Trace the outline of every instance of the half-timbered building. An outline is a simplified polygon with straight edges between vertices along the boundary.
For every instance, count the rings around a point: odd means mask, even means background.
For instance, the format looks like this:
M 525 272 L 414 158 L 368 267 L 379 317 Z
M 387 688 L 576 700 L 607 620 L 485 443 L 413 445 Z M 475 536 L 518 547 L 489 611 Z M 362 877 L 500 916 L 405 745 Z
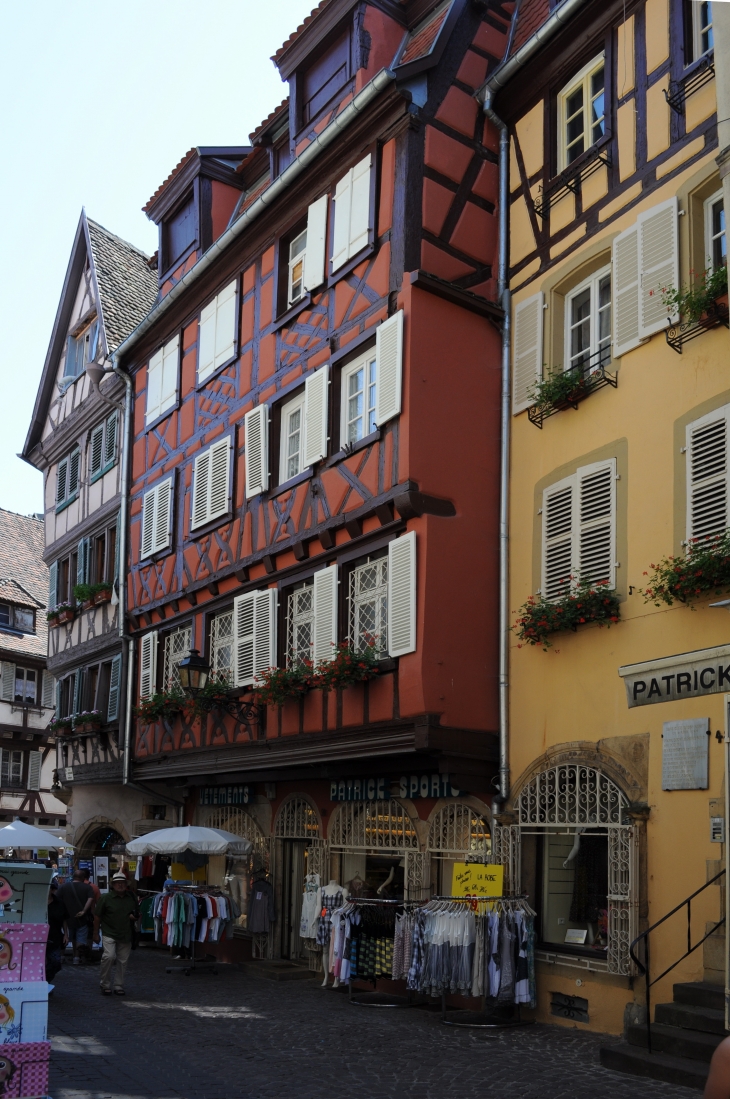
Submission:
M 489 851 L 497 750 L 497 546 L 501 311 L 496 302 L 497 135 L 479 111 L 474 93 L 504 53 L 512 4 L 463 0 L 324 0 L 273 58 L 290 92 L 242 148 L 193 148 L 145 207 L 160 229 L 160 301 L 117 353 L 119 366 L 133 376 L 135 401 L 130 498 L 129 632 L 136 639 L 135 700 L 161 699 L 180 686 L 179 662 L 194 648 L 230 689 L 228 702 L 198 717 L 167 712 L 134 721 L 134 781 L 164 783 L 185 800 L 187 819 L 244 833 L 274 878 L 278 916 L 269 946 L 276 956 L 300 958 L 299 914 L 304 867 L 345 884 L 356 877 L 413 896 L 451 888 L 451 862 Z M 326 661 L 344 644 L 352 655 L 375 650 L 379 674 L 366 682 L 306 691 L 298 698 L 256 709 L 251 691 L 264 671 Z
M 89 363 L 108 366 L 114 350 L 147 313 L 157 297 L 157 277 L 146 255 L 81 213 L 27 438 L 22 457 L 44 473 L 45 562 L 48 567 L 48 669 L 56 679 L 55 716 L 58 788 L 68 803 L 69 839 L 83 856 L 105 852 L 133 835 L 134 821 L 144 819 L 143 803 L 155 800 L 123 788 L 122 747 L 119 731 L 125 695 L 125 676 L 118 593 L 121 468 L 120 443 L 123 429 L 124 383 L 112 374 L 95 386 L 85 369 Z

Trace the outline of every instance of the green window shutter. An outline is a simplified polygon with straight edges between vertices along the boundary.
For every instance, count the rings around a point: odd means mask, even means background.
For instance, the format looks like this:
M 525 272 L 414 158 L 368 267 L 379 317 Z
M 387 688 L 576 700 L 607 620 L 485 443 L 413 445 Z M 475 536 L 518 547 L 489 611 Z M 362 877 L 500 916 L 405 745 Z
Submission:
M 57 596 L 58 576 L 58 562 L 53 562 L 50 567 L 49 572 L 49 598 L 48 609 L 51 610 L 55 609 L 58 600 Z
M 54 701 L 56 694 L 56 682 L 54 676 L 48 671 L 43 671 L 42 678 L 42 705 L 44 709 L 53 709 L 55 704 Z
M 92 477 L 98 475 L 101 471 L 104 459 L 104 425 L 102 424 L 92 431 L 89 446 L 89 472 Z
M 56 504 L 59 505 L 65 502 L 68 494 L 67 490 L 68 470 L 68 458 L 64 458 L 59 464 L 57 470 L 57 479 Z
M 105 467 L 111 467 L 116 461 L 118 414 L 115 410 L 108 418 L 106 422 L 106 429 L 104 447 L 104 454 L 103 463 Z
M 122 517 L 122 510 L 118 514 L 116 528 L 115 549 L 113 578 L 116 582 L 119 578 L 119 544 L 121 531 Z
M 120 690 L 121 682 L 121 664 L 122 660 L 121 653 L 112 659 L 109 688 L 109 695 L 107 711 L 107 721 L 110 722 L 118 720 L 119 714 Z
M 69 464 L 68 487 L 68 491 L 67 498 L 70 499 L 77 494 L 79 486 L 80 460 L 80 452 L 78 448 L 71 453 L 68 460 Z
M 83 680 L 83 670 L 79 669 L 75 674 L 73 701 L 73 713 L 78 714 L 81 710 L 82 702 Z
M 0 688 L 2 701 L 14 702 L 15 676 L 15 664 L 5 661 L 2 664 L 2 675 Z
M 30 751 L 28 759 L 27 789 L 30 791 L 39 791 L 41 784 L 41 772 L 43 753 L 40 751 Z
M 87 584 L 89 573 L 89 538 L 84 538 L 78 543 L 77 552 L 77 575 L 76 584 Z

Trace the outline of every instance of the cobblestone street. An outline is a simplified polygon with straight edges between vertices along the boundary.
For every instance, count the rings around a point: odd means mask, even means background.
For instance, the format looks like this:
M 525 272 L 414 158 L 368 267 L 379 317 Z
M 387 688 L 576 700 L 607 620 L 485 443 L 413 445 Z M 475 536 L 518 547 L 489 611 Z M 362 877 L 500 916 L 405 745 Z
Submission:
M 533 1026 L 514 1031 L 483 1032 L 442 1026 L 437 1013 L 424 1010 L 378 1009 L 351 1006 L 345 993 L 321 990 L 317 981 L 279 983 L 253 978 L 229 966 L 221 966 L 219 974 L 165 975 L 166 954 L 142 949 L 132 955 L 125 999 L 100 996 L 97 967 L 63 968 L 50 1001 L 49 1031 L 53 1046 L 50 1093 L 53 1099 L 239 1099 L 312 1099 L 348 1093 L 366 1099 L 389 1097 L 431 1099 L 478 1097 L 542 1099 L 697 1099 L 698 1092 L 607 1071 L 598 1064 L 599 1036 L 560 1027 Z

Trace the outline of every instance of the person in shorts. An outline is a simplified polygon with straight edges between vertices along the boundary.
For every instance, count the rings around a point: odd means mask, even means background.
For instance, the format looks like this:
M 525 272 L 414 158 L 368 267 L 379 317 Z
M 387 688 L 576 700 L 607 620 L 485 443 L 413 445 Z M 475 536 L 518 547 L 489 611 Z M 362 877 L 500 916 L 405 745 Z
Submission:
M 78 869 L 74 872 L 72 881 L 65 883 L 58 891 L 59 899 L 66 909 L 68 936 L 73 946 L 73 965 L 81 964 L 81 953 L 85 956 L 88 948 L 89 930 L 89 916 L 95 899 L 92 887 L 86 882 L 84 872 Z

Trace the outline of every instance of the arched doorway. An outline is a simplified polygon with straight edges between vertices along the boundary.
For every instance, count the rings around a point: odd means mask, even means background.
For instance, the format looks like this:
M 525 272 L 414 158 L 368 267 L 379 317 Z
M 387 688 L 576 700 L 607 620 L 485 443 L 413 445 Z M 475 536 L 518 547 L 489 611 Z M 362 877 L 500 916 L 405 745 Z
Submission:
M 108 879 L 119 870 L 123 869 L 125 853 L 125 838 L 110 824 L 99 824 L 84 836 L 82 843 L 78 846 L 75 852 L 79 867 L 90 871 L 92 880 L 96 881 L 94 858 L 108 857 Z M 101 888 L 106 888 L 104 883 Z
M 258 874 L 268 875 L 270 860 L 270 845 L 261 828 L 251 815 L 241 808 L 223 805 L 212 810 L 205 819 L 205 826 L 224 830 L 250 840 L 252 844 L 251 853 L 242 857 L 211 856 L 208 865 L 208 884 L 226 886 L 241 910 L 241 915 L 236 922 L 241 927 L 246 927 L 249 886 Z

